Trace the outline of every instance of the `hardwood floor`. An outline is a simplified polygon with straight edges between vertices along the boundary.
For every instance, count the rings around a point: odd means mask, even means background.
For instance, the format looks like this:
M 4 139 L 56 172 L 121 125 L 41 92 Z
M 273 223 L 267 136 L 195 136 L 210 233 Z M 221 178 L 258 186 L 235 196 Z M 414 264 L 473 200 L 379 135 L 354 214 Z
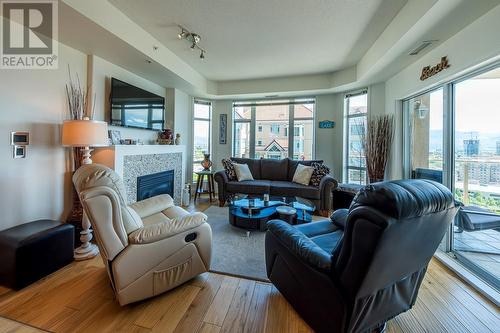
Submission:
M 153 299 L 122 307 L 114 300 L 106 272 L 99 257 L 88 261 L 75 262 L 53 274 L 18 292 L 0 288 L 0 316 L 8 318 L 53 332 L 210 332 L 313 332 L 271 284 L 212 273 L 206 273 L 171 291 Z M 418 301 L 413 309 L 389 321 L 388 332 L 482 332 L 500 332 L 500 312 L 498 308 L 480 295 L 437 261 L 433 260 L 420 290 Z M 0 320 L 0 332 L 32 332 L 33 328 L 10 321 Z M 206 202 L 189 208 L 201 210 L 209 206 Z

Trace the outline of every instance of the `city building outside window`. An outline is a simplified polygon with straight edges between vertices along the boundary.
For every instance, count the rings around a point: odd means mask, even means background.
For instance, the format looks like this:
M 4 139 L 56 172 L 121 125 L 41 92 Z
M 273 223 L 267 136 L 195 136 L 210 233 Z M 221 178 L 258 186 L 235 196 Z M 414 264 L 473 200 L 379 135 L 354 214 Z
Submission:
M 202 170 L 204 168 L 200 164 L 204 157 L 203 154 L 207 153 L 210 154 L 211 150 L 211 115 L 212 107 L 210 102 L 196 100 L 194 101 L 193 122 L 193 182 L 197 181 L 197 176 L 194 172 Z
M 345 129 L 346 136 L 345 140 L 344 179 L 346 183 L 366 184 L 367 177 L 365 156 L 362 141 L 363 136 L 366 130 L 368 107 L 368 97 L 367 90 L 363 90 L 355 93 L 346 94 L 345 99 Z
M 233 104 L 233 157 L 268 158 L 279 159 L 289 157 L 296 159 L 307 160 L 314 159 L 314 125 L 315 99 L 304 99 L 271 101 L 237 102 Z

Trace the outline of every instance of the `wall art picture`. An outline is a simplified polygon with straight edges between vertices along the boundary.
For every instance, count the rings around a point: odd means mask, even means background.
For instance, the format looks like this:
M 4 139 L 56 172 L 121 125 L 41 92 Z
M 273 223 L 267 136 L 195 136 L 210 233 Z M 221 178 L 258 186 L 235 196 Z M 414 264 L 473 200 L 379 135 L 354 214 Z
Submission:
M 227 114 L 220 114 L 219 127 L 219 144 L 226 144 L 227 142 Z
M 119 145 L 121 142 L 121 135 L 120 131 L 116 130 L 108 130 L 108 135 L 111 142 L 111 144 L 115 145 Z

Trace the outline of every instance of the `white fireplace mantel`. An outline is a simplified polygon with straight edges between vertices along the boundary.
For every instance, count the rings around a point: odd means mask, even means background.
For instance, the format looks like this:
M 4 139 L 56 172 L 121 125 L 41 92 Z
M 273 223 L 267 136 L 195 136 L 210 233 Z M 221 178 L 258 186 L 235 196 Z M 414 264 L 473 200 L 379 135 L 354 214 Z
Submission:
M 94 163 L 99 163 L 107 166 L 113 169 L 124 181 L 129 203 L 134 202 L 137 189 L 136 177 L 169 170 L 175 170 L 174 189 L 174 201 L 178 204 L 180 204 L 182 188 L 186 178 L 185 172 L 186 168 L 186 146 L 182 145 L 115 145 L 107 147 L 96 148 L 92 157 Z

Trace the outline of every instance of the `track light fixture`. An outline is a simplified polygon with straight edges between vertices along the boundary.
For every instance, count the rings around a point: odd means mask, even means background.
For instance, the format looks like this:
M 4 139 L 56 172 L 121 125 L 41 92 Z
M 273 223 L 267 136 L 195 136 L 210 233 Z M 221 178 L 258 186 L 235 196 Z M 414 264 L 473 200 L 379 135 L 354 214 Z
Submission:
M 178 35 L 178 39 L 181 39 L 186 38 L 187 34 L 187 32 L 182 28 L 181 27 L 181 31 Z
M 200 59 L 203 60 L 205 59 L 205 55 L 206 51 L 198 45 L 201 40 L 201 36 L 193 32 L 191 32 L 185 28 L 179 25 L 179 27 L 181 30 L 177 37 L 181 40 L 184 39 L 190 43 L 190 50 L 194 50 L 198 49 L 201 53 L 200 54 Z

